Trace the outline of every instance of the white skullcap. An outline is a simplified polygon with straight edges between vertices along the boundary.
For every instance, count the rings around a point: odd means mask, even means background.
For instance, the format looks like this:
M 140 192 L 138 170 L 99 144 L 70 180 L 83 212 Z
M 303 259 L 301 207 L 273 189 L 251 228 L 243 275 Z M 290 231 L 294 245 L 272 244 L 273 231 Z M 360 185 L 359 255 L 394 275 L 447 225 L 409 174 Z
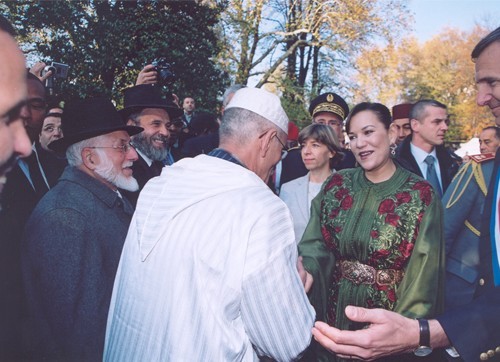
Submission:
M 286 133 L 288 133 L 288 126 L 289 120 L 281 104 L 279 97 L 274 94 L 259 88 L 242 88 L 236 92 L 231 100 L 225 109 L 236 108 L 242 108 L 253 112 L 263 117 L 277 126 Z

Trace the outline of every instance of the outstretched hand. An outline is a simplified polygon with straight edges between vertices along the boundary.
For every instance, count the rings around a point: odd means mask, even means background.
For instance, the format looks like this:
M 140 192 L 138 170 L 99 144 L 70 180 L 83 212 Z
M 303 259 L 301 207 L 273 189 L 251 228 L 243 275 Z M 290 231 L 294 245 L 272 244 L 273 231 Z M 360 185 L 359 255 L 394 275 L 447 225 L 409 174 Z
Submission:
M 315 340 L 328 350 L 338 355 L 343 358 L 355 358 L 369 361 L 377 359 L 385 356 L 411 352 L 418 346 L 419 338 L 419 330 L 418 321 L 404 317 L 394 312 L 381 309 L 367 309 L 359 307 L 347 306 L 345 311 L 346 315 L 350 320 L 358 322 L 371 323 L 367 328 L 355 331 L 340 330 L 322 322 L 316 322 L 312 330 Z

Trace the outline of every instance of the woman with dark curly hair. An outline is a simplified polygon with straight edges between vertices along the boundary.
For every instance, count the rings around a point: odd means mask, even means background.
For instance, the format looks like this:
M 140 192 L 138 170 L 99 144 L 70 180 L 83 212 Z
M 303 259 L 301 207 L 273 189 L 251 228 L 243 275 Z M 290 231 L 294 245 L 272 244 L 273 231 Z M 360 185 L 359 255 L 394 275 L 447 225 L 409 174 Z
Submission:
M 383 104 L 364 102 L 354 107 L 346 122 L 346 129 L 352 150 L 360 167 L 338 171 L 326 180 L 323 190 L 313 202 L 310 221 L 299 245 L 299 252 L 302 257 L 308 280 L 313 282 L 309 292 L 310 299 L 317 312 L 317 319 L 344 330 L 355 330 L 365 327 L 349 320 L 344 313 L 345 307 L 349 305 L 392 310 L 409 317 L 431 318 L 442 310 L 444 297 L 444 250 L 440 199 L 435 194 L 429 183 L 399 166 L 391 156 L 391 145 L 395 142 L 396 134 L 390 126 L 391 118 L 389 110 Z M 330 354 L 317 345 L 310 352 L 315 354 L 314 360 L 343 360 Z

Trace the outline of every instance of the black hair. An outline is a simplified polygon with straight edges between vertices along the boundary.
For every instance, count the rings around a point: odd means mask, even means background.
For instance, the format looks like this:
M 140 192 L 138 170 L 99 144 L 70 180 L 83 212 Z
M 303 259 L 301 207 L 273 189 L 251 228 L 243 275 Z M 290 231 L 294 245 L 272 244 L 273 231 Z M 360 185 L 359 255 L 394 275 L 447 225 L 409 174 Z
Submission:
M 347 118 L 345 127 L 348 134 L 350 130 L 350 123 L 353 116 L 363 111 L 370 111 L 374 113 L 377 117 L 379 121 L 383 124 L 386 130 L 388 130 L 391 124 L 392 120 L 391 114 L 389 109 L 384 105 L 380 103 L 363 102 L 358 104 L 352 109 Z
M 483 51 L 490 45 L 494 42 L 499 41 L 500 41 L 500 27 L 498 27 L 498 28 L 494 30 L 479 41 L 472 51 L 471 56 L 473 60 L 478 58 Z
M 0 30 L 5 32 L 14 37 L 16 36 L 16 32 L 14 28 L 11 24 L 4 16 L 0 15 Z
M 490 130 L 494 130 L 495 132 L 495 134 L 496 138 L 500 140 L 500 127 L 496 126 L 489 126 L 484 128 L 483 127 L 482 131 Z

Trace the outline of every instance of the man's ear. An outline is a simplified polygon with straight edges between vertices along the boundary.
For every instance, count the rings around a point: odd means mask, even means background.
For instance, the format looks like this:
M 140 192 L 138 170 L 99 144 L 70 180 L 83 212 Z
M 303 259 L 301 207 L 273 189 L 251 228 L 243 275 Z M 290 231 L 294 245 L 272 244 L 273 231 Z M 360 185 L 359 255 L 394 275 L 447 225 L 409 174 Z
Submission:
M 410 126 L 413 133 L 417 127 L 420 125 L 420 121 L 416 119 L 410 119 Z
M 83 165 L 90 170 L 94 170 L 96 167 L 96 157 L 95 153 L 92 152 L 90 148 L 84 148 L 82 151 L 81 155 L 82 157 Z
M 270 130 L 264 134 L 259 140 L 259 153 L 260 157 L 265 158 L 267 154 L 269 151 L 272 139 L 277 132 L 274 130 Z

